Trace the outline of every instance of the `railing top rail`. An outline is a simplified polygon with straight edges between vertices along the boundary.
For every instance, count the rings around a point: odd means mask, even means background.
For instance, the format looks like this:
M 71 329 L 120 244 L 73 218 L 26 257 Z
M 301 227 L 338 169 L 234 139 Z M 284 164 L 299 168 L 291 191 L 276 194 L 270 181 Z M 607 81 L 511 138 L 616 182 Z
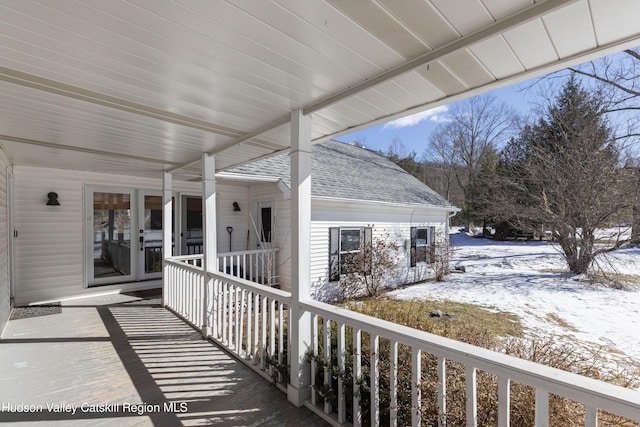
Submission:
M 310 300 L 301 303 L 302 307 L 307 311 L 361 330 L 411 346 L 448 359 L 461 362 L 466 365 L 520 382 L 556 394 L 633 419 L 640 419 L 640 392 L 536 363 L 443 337 L 320 302 Z
M 164 261 L 175 266 L 186 270 L 202 274 L 204 272 L 203 267 L 200 267 L 183 262 L 183 260 L 174 258 L 169 258 Z
M 263 285 L 220 272 L 209 272 L 208 274 L 211 278 L 231 284 L 245 290 L 258 293 L 267 297 L 290 304 L 291 304 L 291 293 L 264 285 Z
M 268 249 L 259 249 L 242 251 L 226 252 L 220 252 L 216 255 L 219 257 L 224 256 L 235 256 L 239 255 L 256 254 L 266 254 L 270 252 L 277 252 L 281 249 L 277 248 L 272 248 Z
M 184 260 L 202 259 L 204 254 L 194 254 L 192 255 L 184 255 L 174 256 L 167 258 L 170 260 L 179 260 L 177 261 Z

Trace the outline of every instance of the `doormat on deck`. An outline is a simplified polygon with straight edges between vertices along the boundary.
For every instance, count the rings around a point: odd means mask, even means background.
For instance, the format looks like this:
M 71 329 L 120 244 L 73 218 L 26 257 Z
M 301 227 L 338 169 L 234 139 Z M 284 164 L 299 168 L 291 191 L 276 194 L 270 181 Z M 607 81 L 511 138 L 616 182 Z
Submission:
M 59 302 L 43 305 L 39 305 L 20 307 L 15 307 L 11 315 L 10 320 L 22 319 L 43 316 L 56 314 L 60 314 L 62 310 L 61 304 Z

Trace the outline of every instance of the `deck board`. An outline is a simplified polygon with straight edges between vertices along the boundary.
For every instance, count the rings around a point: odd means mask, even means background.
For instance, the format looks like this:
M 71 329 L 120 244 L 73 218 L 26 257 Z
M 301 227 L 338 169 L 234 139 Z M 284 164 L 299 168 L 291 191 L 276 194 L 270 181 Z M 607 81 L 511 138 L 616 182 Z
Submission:
M 12 425 L 171 426 L 211 425 L 232 426 L 322 426 L 328 425 L 306 408 L 296 408 L 288 402 L 285 395 L 263 378 L 210 342 L 202 339 L 199 333 L 159 305 L 159 297 L 142 294 L 90 297 L 61 304 L 63 309 L 10 321 L 0 341 L 0 422 Z M 51 405 L 76 405 L 76 414 L 69 411 L 57 412 Z M 21 405 L 30 405 L 29 412 L 21 412 Z

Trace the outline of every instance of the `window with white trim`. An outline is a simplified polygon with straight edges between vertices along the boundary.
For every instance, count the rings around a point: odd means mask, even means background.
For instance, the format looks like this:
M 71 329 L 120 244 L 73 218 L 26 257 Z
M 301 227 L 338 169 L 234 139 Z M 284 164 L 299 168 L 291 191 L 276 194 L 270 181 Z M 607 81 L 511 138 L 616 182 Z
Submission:
M 410 245 L 411 249 L 410 256 L 410 266 L 415 267 L 419 263 L 432 263 L 432 247 L 434 243 L 435 231 L 435 227 L 411 227 L 410 232 L 411 240 Z
M 364 250 L 366 243 L 370 247 L 372 240 L 372 227 L 347 227 L 343 228 L 337 227 L 333 227 L 329 229 L 329 281 L 338 281 L 341 274 L 344 274 L 344 266 L 350 259 L 359 254 Z

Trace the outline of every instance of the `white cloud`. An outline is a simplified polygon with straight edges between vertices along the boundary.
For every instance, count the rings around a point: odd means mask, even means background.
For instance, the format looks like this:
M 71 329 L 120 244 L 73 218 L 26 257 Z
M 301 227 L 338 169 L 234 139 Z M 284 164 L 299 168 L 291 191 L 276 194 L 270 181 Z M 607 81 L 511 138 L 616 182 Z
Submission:
M 448 117 L 444 115 L 448 110 L 448 106 L 442 106 L 417 113 L 388 122 L 384 125 L 383 129 L 392 128 L 401 128 L 413 126 L 427 120 L 435 122 L 445 122 L 449 121 Z

